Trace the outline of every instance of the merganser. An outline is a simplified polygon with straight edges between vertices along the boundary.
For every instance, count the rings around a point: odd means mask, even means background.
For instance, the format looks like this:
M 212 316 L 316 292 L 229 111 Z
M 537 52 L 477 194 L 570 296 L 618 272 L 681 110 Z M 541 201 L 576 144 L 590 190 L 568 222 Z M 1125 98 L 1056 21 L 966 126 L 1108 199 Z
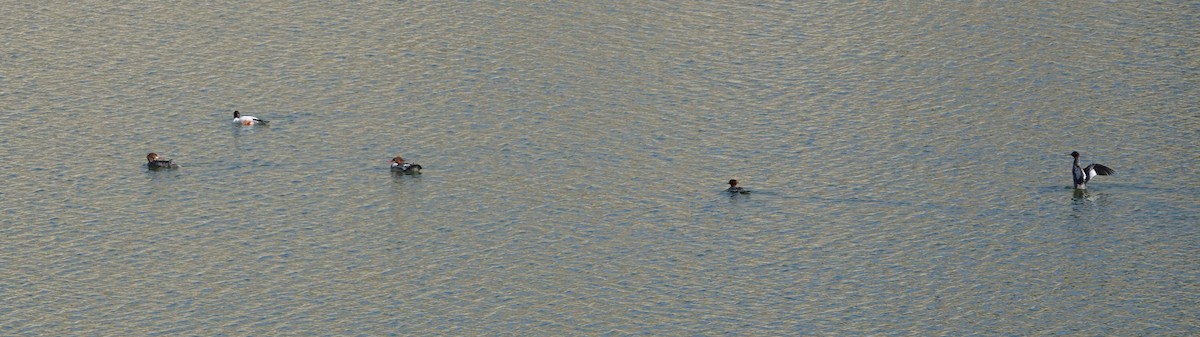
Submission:
M 724 191 L 726 191 L 732 193 L 747 194 L 751 192 L 747 190 L 742 187 L 737 186 L 738 182 L 736 179 L 732 179 L 727 183 L 731 186 L 729 188 Z
M 175 164 L 171 162 L 173 161 L 162 159 L 157 153 L 150 153 L 146 156 L 148 163 L 147 165 L 149 169 L 173 169 L 179 167 Z
M 242 116 L 239 111 L 234 111 L 234 116 L 233 123 L 245 126 L 249 126 L 257 124 L 261 124 L 264 125 L 268 124 L 268 121 L 262 120 L 256 117 L 250 116 Z
M 1075 189 L 1086 189 L 1086 183 L 1088 182 L 1094 177 L 1098 175 L 1110 175 L 1116 172 L 1110 168 L 1100 164 L 1093 163 L 1085 167 L 1080 167 L 1079 152 L 1074 151 L 1069 154 L 1074 158 L 1074 163 L 1072 168 L 1073 180 Z
M 390 167 L 393 172 L 401 173 L 406 174 L 415 174 L 419 173 L 422 168 L 421 165 L 413 163 L 406 163 L 404 159 L 400 156 L 395 156 L 391 161 Z

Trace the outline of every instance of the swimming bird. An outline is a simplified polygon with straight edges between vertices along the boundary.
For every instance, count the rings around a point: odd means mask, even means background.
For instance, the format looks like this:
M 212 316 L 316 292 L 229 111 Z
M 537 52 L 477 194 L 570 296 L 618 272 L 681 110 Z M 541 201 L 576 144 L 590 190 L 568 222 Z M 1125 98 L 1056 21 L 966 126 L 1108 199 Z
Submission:
M 149 153 L 146 158 L 148 162 L 147 167 L 151 169 L 173 169 L 179 167 L 175 164 L 171 162 L 173 161 L 162 159 L 157 153 Z
M 240 112 L 235 110 L 233 122 L 244 126 L 249 126 L 257 124 L 267 125 L 269 121 L 262 120 L 256 117 L 250 116 L 243 116 Z
M 732 193 L 747 194 L 751 192 L 747 190 L 742 187 L 736 186 L 738 185 L 738 181 L 736 179 L 732 179 L 727 183 L 731 186 L 729 188 L 724 191 L 726 191 Z
M 393 172 L 401 173 L 406 174 L 415 174 L 419 173 L 422 168 L 421 165 L 413 163 L 406 163 L 404 159 L 400 156 L 395 156 L 391 161 L 390 167 Z
M 1116 172 L 1110 168 L 1100 164 L 1092 163 L 1085 167 L 1081 167 L 1079 158 L 1080 154 L 1076 151 L 1069 153 L 1074 159 L 1073 169 L 1072 167 L 1073 180 L 1075 189 L 1086 189 L 1086 184 L 1089 180 L 1098 175 L 1110 175 Z

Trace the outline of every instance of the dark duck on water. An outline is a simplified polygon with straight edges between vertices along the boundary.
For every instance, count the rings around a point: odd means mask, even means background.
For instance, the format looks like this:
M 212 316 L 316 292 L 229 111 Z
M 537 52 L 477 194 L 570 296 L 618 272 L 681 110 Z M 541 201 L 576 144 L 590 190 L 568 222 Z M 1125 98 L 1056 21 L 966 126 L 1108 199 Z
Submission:
M 156 153 L 149 153 L 146 157 L 148 162 L 147 167 L 151 169 L 173 169 L 179 167 L 170 160 L 163 159 Z
M 727 183 L 731 186 L 725 191 L 732 193 L 739 194 L 747 194 L 751 192 L 742 187 L 738 186 L 738 182 L 736 179 L 732 179 Z

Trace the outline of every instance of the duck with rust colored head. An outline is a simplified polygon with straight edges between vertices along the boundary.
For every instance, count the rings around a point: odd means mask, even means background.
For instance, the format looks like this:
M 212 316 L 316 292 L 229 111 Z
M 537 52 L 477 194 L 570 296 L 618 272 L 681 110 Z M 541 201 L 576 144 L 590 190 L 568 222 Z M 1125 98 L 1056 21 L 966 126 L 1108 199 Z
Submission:
M 174 169 L 179 167 L 175 164 L 170 160 L 164 159 L 156 153 L 149 153 L 146 157 L 148 162 L 147 167 L 152 170 L 161 169 Z
M 406 174 L 418 174 L 422 168 L 419 164 L 405 162 L 405 160 L 401 156 L 397 156 L 391 159 L 390 166 L 391 170 L 394 172 Z
M 736 179 L 732 179 L 727 182 L 731 186 L 727 189 L 725 191 L 736 194 L 747 194 L 751 192 L 742 187 L 738 186 L 738 182 Z

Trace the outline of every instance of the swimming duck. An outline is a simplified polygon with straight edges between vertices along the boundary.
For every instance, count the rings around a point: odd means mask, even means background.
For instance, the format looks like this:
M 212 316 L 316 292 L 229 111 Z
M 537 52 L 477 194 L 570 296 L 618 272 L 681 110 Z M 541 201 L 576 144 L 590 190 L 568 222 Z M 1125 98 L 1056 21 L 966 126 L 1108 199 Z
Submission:
M 256 117 L 250 116 L 242 116 L 240 112 L 235 110 L 233 122 L 244 126 L 249 126 L 259 124 L 265 125 L 268 124 L 268 121 L 262 120 Z
M 146 158 L 148 162 L 147 167 L 151 169 L 173 169 L 179 167 L 175 164 L 171 162 L 173 161 L 162 159 L 157 153 L 149 153 Z
M 731 186 L 729 188 L 724 191 L 726 191 L 732 193 L 747 194 L 751 192 L 747 190 L 742 187 L 736 186 L 738 185 L 738 181 L 736 179 L 732 179 L 727 183 Z
M 1077 189 L 1086 189 L 1086 183 L 1088 182 L 1094 177 L 1098 175 L 1110 175 L 1115 173 L 1115 171 L 1101 164 L 1093 163 L 1085 167 L 1080 167 L 1079 152 L 1074 151 L 1069 154 L 1074 158 L 1074 162 L 1072 170 L 1074 186 Z
M 391 161 L 390 167 L 393 172 L 408 174 L 415 174 L 419 173 L 422 168 L 421 165 L 413 163 L 406 163 L 404 159 L 400 156 L 395 156 Z

